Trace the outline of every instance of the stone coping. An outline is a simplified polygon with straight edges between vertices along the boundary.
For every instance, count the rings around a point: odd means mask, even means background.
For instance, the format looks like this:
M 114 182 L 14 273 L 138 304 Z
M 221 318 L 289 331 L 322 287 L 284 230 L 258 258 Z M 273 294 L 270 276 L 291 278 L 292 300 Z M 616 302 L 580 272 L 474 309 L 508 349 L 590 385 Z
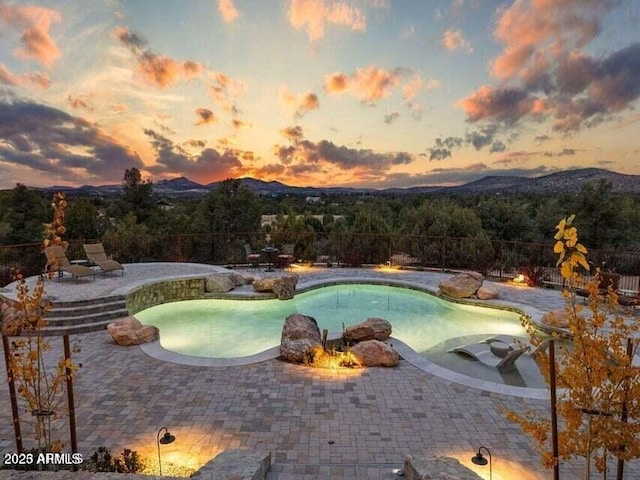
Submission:
M 423 371 L 443 379 L 489 392 L 531 399 L 548 399 L 548 390 L 504 385 L 467 376 L 442 367 L 424 358 L 408 345 L 395 337 L 390 337 L 393 347 L 404 360 Z M 542 326 L 540 321 L 543 312 L 526 305 L 502 301 L 465 301 L 442 296 L 425 286 L 414 282 L 392 278 L 384 279 L 363 276 L 316 280 L 301 283 L 295 293 L 302 293 L 329 286 L 355 284 L 364 284 L 381 285 L 412 289 L 435 296 L 444 300 L 486 308 L 508 310 L 529 316 L 536 325 Z M 163 348 L 159 340 L 151 343 L 140 345 L 141 350 L 152 358 L 177 364 L 195 366 L 218 367 L 240 366 L 275 359 L 280 356 L 279 345 L 250 356 L 230 358 L 213 358 L 190 356 L 169 351 Z M 242 291 L 234 294 L 223 294 L 216 297 L 223 299 L 244 300 Z M 329 332 L 329 339 L 340 339 L 342 332 Z M 245 294 L 253 300 L 257 300 L 250 290 Z

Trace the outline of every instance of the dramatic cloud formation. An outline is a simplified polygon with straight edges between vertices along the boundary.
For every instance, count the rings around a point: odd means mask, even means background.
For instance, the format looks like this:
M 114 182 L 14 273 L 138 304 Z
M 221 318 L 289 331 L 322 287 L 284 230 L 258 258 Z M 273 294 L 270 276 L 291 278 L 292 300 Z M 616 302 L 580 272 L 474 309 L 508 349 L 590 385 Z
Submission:
M 460 106 L 466 113 L 469 121 L 474 122 L 481 120 L 488 120 L 502 122 L 508 125 L 512 125 L 525 116 L 545 113 L 545 105 L 543 101 L 528 94 L 525 90 L 516 88 L 494 88 L 486 85 L 480 87 L 472 95 L 458 101 L 456 105 Z
M 59 12 L 44 7 L 7 5 L 0 4 L 0 23 L 21 31 L 20 46 L 14 53 L 17 58 L 27 59 L 32 58 L 45 66 L 50 67 L 60 56 L 60 52 L 56 44 L 48 33 L 52 22 L 59 23 L 62 19 Z
M 291 25 L 298 30 L 302 29 L 306 30 L 310 42 L 316 42 L 324 37 L 326 24 L 330 24 L 343 26 L 355 31 L 363 32 L 366 27 L 366 22 L 364 14 L 360 9 L 349 5 L 346 1 L 310 0 L 291 0 L 291 4 L 287 13 Z
M 232 0 L 218 0 L 218 8 L 224 22 L 227 23 L 231 23 L 240 15 L 234 4 Z
M 293 143 L 289 146 L 276 145 L 273 150 L 282 163 L 287 166 L 289 172 L 300 174 L 316 171 L 324 166 L 329 166 L 347 171 L 354 170 L 360 175 L 382 174 L 393 166 L 412 163 L 415 158 L 410 154 L 405 152 L 385 153 L 378 153 L 368 149 L 355 149 L 344 146 L 339 146 L 328 140 L 322 140 L 316 143 L 305 139 L 301 127 L 297 126 L 281 130 L 281 133 Z
M 156 175 L 186 175 L 200 182 L 209 182 L 230 177 L 237 177 L 243 173 L 242 157 L 244 153 L 236 150 L 227 149 L 222 153 L 212 148 L 206 148 L 196 155 L 191 155 L 179 145 L 175 144 L 172 140 L 151 129 L 145 129 L 144 133 L 150 138 L 151 144 L 156 152 L 156 164 L 145 169 Z
M 202 66 L 196 62 L 190 61 L 180 62 L 166 56 L 156 54 L 147 46 L 147 42 L 137 34 L 126 28 L 122 27 L 117 27 L 115 31 L 115 35 L 122 45 L 128 48 L 138 62 L 138 69 L 143 79 L 148 83 L 161 89 L 170 86 L 183 78 L 187 80 L 199 75 L 202 71 Z
M 319 100 L 317 94 L 310 91 L 302 94 L 296 95 L 288 91 L 286 87 L 280 89 L 280 98 L 284 106 L 292 110 L 295 118 L 298 119 L 302 117 L 307 113 L 313 110 L 317 110 L 319 107 Z
M 198 108 L 194 110 L 198 117 L 197 122 L 196 120 L 195 125 L 203 125 L 217 122 L 218 120 L 214 114 L 210 109 L 202 108 Z
M 17 100 L 13 102 L 0 102 L 0 162 L 27 167 L 40 172 L 46 172 L 54 178 L 80 182 L 113 180 L 119 180 L 124 169 L 133 167 L 140 168 L 145 167 L 137 153 L 120 144 L 95 125 L 79 117 L 75 117 L 55 108 L 23 100 Z
M 22 75 L 15 74 L 8 69 L 4 64 L 0 63 L 0 84 L 3 84 L 13 86 L 17 86 L 34 85 L 44 89 L 48 88 L 50 85 L 50 80 L 48 76 L 39 72 L 30 73 Z
M 448 50 L 452 51 L 457 50 L 462 50 L 472 54 L 473 50 L 469 41 L 464 37 L 463 33 L 459 30 L 450 29 L 443 32 L 441 44 Z
M 435 143 L 433 147 L 426 149 L 429 153 L 429 160 L 443 160 L 452 156 L 452 149 L 461 147 L 463 143 L 463 139 L 459 137 L 448 137 L 444 139 L 436 138 Z

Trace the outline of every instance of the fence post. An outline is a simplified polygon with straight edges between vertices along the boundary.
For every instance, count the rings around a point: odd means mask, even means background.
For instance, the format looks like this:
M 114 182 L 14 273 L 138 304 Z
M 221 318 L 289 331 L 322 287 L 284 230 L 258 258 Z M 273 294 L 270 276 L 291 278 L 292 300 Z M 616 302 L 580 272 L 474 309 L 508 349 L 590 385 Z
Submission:
M 442 237 L 442 250 L 441 254 L 442 270 L 445 271 L 446 269 L 446 237 Z

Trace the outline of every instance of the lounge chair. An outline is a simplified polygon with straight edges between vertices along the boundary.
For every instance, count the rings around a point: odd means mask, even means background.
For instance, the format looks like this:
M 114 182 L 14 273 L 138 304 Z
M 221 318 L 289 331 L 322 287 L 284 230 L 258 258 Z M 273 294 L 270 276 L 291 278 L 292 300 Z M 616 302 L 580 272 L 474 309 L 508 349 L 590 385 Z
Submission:
M 93 244 L 82 244 L 89 261 L 100 267 L 103 272 L 106 273 L 112 271 L 121 270 L 124 275 L 124 268 L 120 263 L 107 257 L 102 243 L 97 243 Z
M 516 368 L 515 363 L 518 358 L 526 352 L 530 350 L 530 346 L 511 344 L 501 357 L 492 351 L 492 346 L 485 343 L 474 343 L 453 348 L 448 351 L 464 355 L 491 367 L 495 367 L 501 373 L 507 372 Z
M 250 244 L 246 243 L 244 246 L 246 262 L 250 264 L 253 268 L 258 268 L 260 263 L 261 255 L 258 253 L 253 253 Z
M 75 280 L 82 277 L 93 276 L 95 281 L 95 276 L 96 272 L 92 269 L 83 265 L 77 265 L 71 264 L 62 246 L 52 246 L 44 248 L 44 252 L 47 258 L 47 268 L 49 272 L 58 272 L 58 277 L 62 277 L 62 272 L 66 272 L 72 275 Z
M 294 253 L 294 244 L 285 244 L 282 248 L 278 257 L 279 264 L 281 268 L 286 269 L 290 267 L 293 262 L 295 258 Z

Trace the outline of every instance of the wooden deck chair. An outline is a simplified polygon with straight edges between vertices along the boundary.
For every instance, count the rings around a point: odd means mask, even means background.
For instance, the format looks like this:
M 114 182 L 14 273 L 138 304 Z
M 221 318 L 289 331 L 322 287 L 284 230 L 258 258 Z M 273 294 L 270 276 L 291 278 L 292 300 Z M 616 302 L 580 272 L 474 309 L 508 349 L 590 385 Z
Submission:
M 52 246 L 44 248 L 44 252 L 47 258 L 47 265 L 48 271 L 58 272 L 60 277 L 60 272 L 66 272 L 72 275 L 75 280 L 82 277 L 91 276 L 95 277 L 96 272 L 92 269 L 83 265 L 77 265 L 71 264 L 62 246 Z
M 92 244 L 82 244 L 89 261 L 100 267 L 104 273 L 117 270 L 121 270 L 124 275 L 124 268 L 120 263 L 107 257 L 102 243 L 99 243 Z

